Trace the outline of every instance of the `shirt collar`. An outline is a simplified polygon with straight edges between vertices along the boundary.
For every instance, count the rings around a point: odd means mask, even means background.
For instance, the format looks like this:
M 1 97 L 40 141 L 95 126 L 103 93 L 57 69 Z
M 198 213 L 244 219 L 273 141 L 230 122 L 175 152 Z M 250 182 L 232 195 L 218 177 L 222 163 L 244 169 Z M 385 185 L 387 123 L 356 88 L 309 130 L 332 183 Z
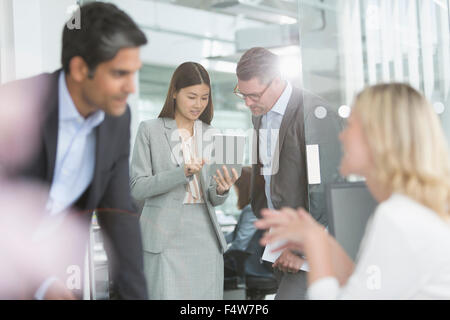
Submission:
M 83 117 L 81 115 L 76 108 L 71 96 L 70 96 L 65 79 L 65 75 L 64 71 L 61 71 L 59 77 L 59 90 L 58 94 L 59 104 L 59 121 L 68 120 L 75 120 L 81 123 L 86 122 L 93 128 L 100 124 L 104 119 L 105 115 L 104 111 L 100 110 L 95 112 L 86 119 Z
M 286 110 L 290 97 L 292 93 L 292 86 L 289 81 L 286 80 L 286 86 L 283 92 L 276 102 L 275 104 L 269 112 L 274 112 L 279 114 L 283 116 Z
M 194 137 L 195 138 L 197 135 L 197 131 L 201 130 L 198 128 L 201 127 L 202 123 L 202 121 L 200 120 L 195 120 L 193 127 L 193 134 L 194 135 L 190 136 L 184 140 L 186 143 L 190 143 Z

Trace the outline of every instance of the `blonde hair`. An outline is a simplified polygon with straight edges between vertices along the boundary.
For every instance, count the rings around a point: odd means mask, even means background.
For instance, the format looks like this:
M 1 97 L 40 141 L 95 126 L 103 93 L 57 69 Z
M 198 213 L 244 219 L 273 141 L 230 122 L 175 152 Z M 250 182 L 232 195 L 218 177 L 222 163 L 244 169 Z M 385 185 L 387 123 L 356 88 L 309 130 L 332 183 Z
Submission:
M 447 143 L 438 117 L 429 103 L 420 93 L 407 84 L 393 83 L 391 84 L 381 84 L 369 87 L 362 91 L 356 98 L 354 104 L 354 109 L 362 123 L 372 155 L 375 167 L 374 173 L 376 178 L 383 186 L 394 192 L 398 192 L 408 196 L 434 211 L 446 221 L 450 221 L 450 157 Z

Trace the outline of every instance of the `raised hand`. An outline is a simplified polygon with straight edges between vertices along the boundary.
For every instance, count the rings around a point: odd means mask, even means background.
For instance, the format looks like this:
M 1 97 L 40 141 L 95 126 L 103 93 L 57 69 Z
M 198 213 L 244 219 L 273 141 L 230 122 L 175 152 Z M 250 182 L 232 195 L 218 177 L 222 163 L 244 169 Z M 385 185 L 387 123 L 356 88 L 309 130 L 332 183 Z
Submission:
M 227 169 L 225 165 L 221 168 L 224 172 L 223 176 L 219 169 L 215 172 L 217 172 L 217 177 L 215 174 L 214 178 L 217 184 L 217 189 L 216 187 L 217 194 L 221 195 L 228 191 L 231 187 L 236 181 L 239 177 L 237 171 L 233 168 L 231 169 L 233 176 L 234 177 L 230 177 L 230 176 Z
M 193 175 L 199 172 L 202 168 L 205 163 L 205 160 L 203 159 L 199 160 L 197 160 L 191 163 L 186 163 L 184 168 L 185 176 L 188 177 Z
M 283 208 L 278 211 L 266 209 L 261 210 L 263 218 L 255 222 L 256 229 L 271 229 L 269 233 L 268 231 L 259 242 L 264 245 L 282 240 L 288 241 L 280 247 L 275 249 L 274 251 L 278 251 L 287 248 L 303 251 L 304 245 L 309 237 L 318 231 L 323 231 L 323 227 L 316 222 L 304 209 L 295 210 L 290 208 Z

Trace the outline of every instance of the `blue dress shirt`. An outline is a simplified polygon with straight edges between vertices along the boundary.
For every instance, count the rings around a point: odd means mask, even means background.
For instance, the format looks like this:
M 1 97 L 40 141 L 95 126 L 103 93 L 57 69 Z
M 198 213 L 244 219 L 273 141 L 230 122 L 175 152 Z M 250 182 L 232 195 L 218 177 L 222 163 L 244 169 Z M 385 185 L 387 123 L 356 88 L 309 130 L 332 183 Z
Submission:
M 47 204 L 47 210 L 53 215 L 61 212 L 73 205 L 84 192 L 93 180 L 95 165 L 96 135 L 95 127 L 99 125 L 104 119 L 105 115 L 103 111 L 99 110 L 95 112 L 87 118 L 82 117 L 76 108 L 67 88 L 64 72 L 60 72 L 59 83 L 58 100 L 59 106 L 58 133 L 56 159 L 54 177 L 50 190 L 49 198 Z

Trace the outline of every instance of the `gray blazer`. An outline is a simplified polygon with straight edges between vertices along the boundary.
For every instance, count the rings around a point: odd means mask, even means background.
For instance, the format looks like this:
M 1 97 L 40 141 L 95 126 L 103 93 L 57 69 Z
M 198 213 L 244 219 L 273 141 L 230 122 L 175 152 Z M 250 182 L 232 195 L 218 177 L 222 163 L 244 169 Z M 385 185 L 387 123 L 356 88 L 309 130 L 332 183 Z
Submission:
M 181 141 L 175 120 L 168 118 L 160 118 L 142 122 L 139 127 L 131 161 L 130 180 L 131 194 L 135 200 L 144 202 L 141 217 L 141 228 L 143 240 L 143 250 L 154 253 L 158 253 L 163 251 L 170 238 L 182 227 L 179 222 L 182 214 L 182 209 L 188 181 L 184 173 L 184 165 L 180 147 Z M 216 184 L 207 171 L 207 166 L 203 166 L 200 182 L 203 190 L 203 195 L 214 229 L 223 252 L 227 246 L 213 207 L 223 204 L 229 192 L 221 196 L 216 193 Z M 220 131 L 200 121 L 202 130 L 197 135 L 198 154 L 210 154 L 212 144 L 211 135 Z

